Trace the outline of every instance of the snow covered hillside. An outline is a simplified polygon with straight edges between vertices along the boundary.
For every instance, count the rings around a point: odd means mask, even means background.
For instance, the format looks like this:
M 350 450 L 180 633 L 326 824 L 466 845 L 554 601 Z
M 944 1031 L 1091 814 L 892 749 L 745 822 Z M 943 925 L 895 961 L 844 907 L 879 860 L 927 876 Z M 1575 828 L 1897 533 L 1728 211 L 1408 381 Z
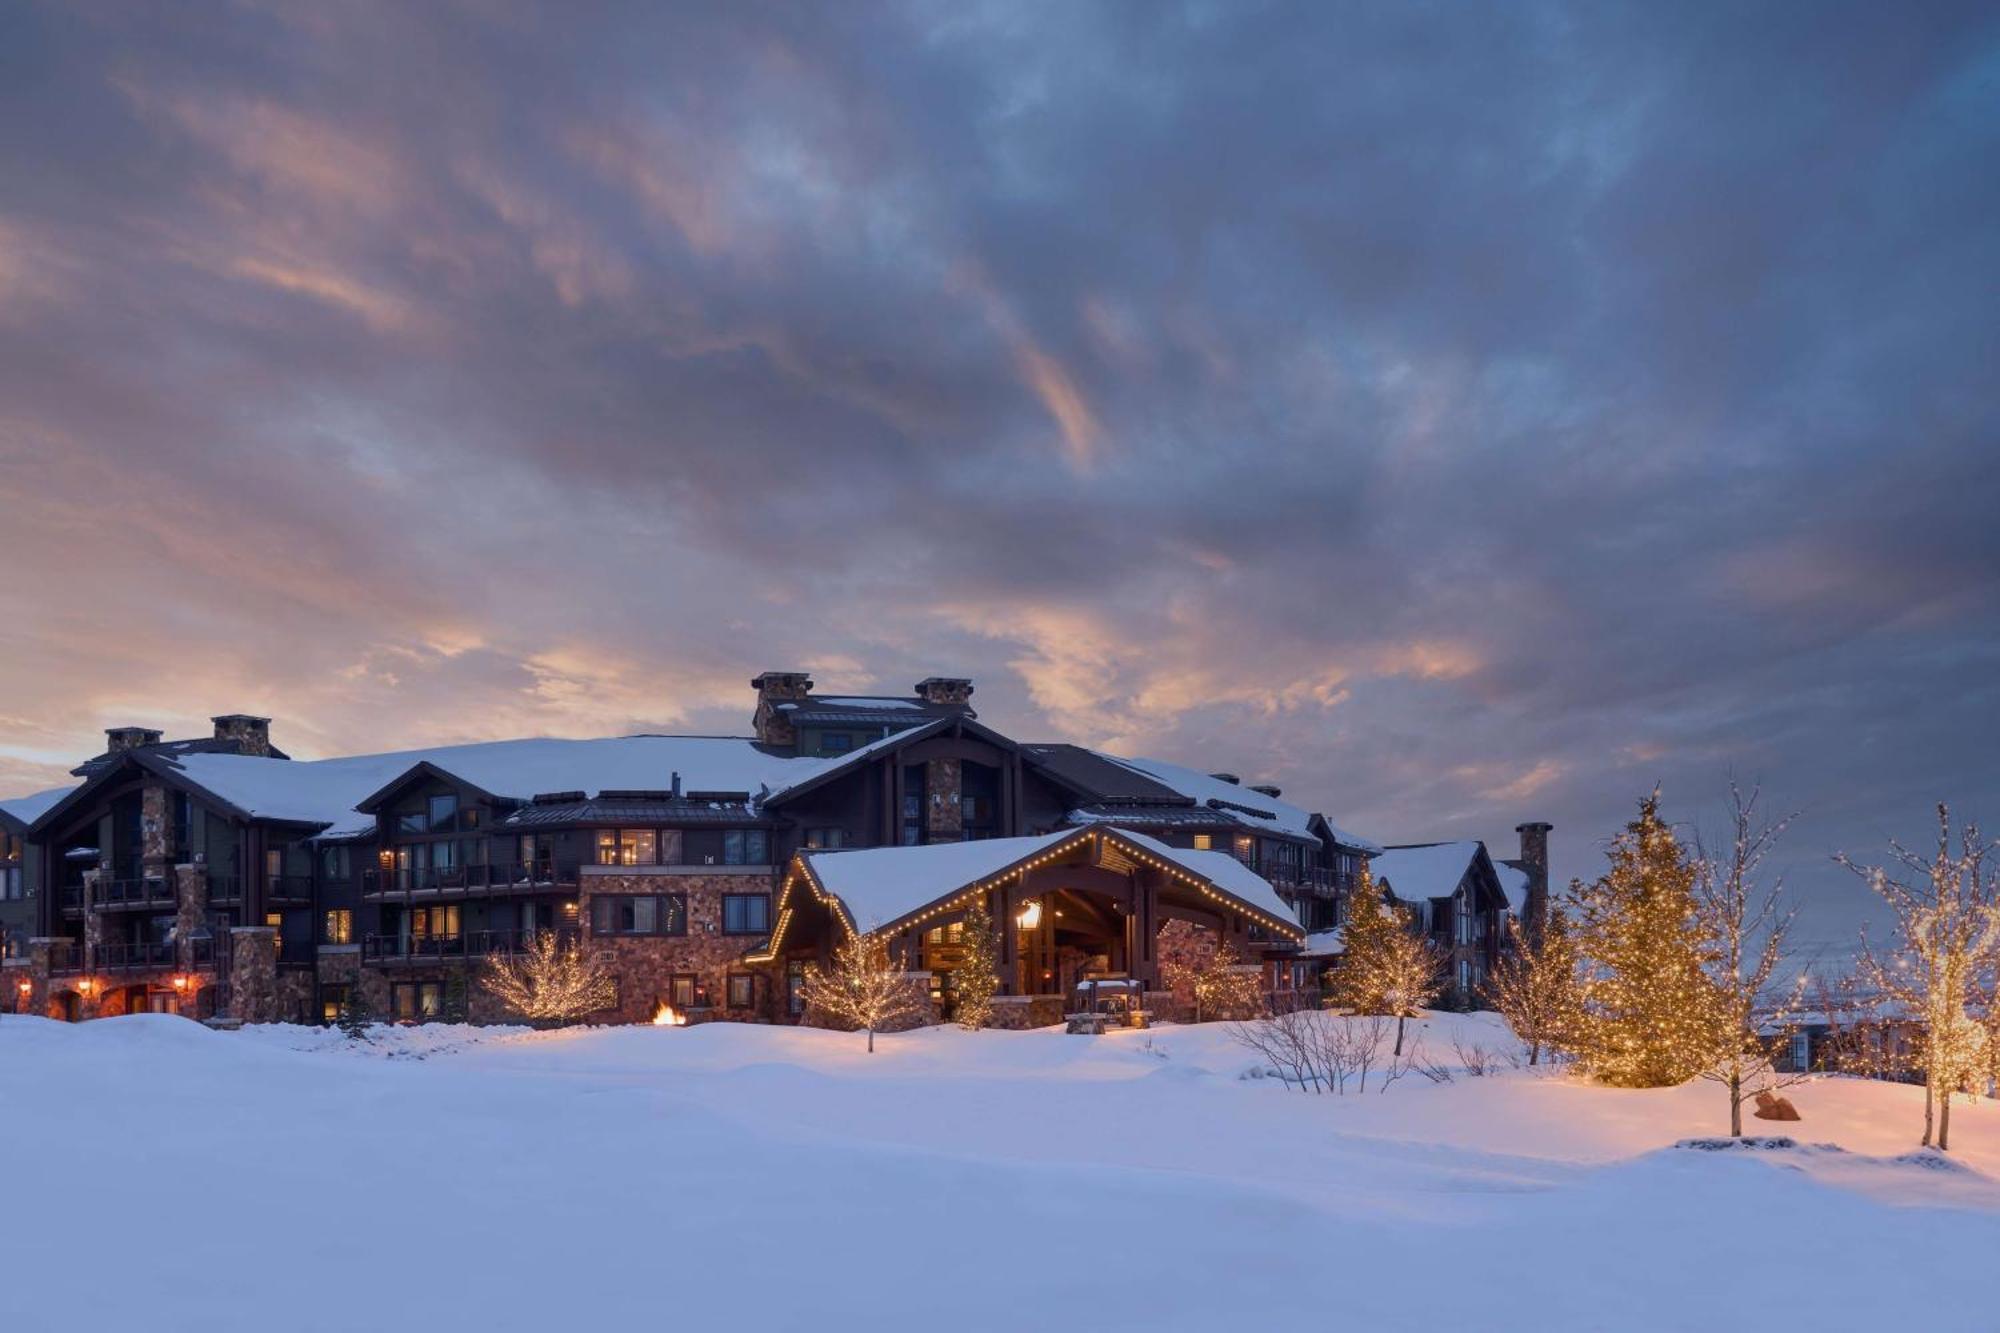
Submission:
M 219 1034 L 176 1018 L 138 1016 L 73 1025 L 0 1017 L 0 1329 L 425 1330 L 949 1327 L 956 1330 L 1273 1328 L 1710 1329 L 1725 1315 L 1817 1330 L 1879 1327 L 1921 1311 L 1929 1329 L 1995 1328 L 1988 1264 L 2000 1248 L 2000 1108 L 1981 1102 L 1954 1114 L 1962 1149 L 1946 1167 L 1903 1159 L 1920 1126 L 1919 1089 L 1832 1079 L 1789 1090 L 1804 1117 L 1795 1151 L 1704 1153 L 1670 1145 L 1727 1125 L 1718 1088 L 1618 1092 L 1522 1071 L 1436 1084 L 1413 1077 L 1365 1095 L 1309 1096 L 1247 1073 L 1256 1061 L 1218 1025 L 1091 1037 L 937 1029 L 880 1038 L 871 1058 L 858 1035 L 734 1025 L 543 1032 L 438 1027 L 383 1031 L 364 1045 L 327 1030 L 275 1027 Z M 1449 1060 L 1454 1038 L 1499 1047 L 1505 1031 L 1485 1016 L 1430 1020 L 1427 1048 Z

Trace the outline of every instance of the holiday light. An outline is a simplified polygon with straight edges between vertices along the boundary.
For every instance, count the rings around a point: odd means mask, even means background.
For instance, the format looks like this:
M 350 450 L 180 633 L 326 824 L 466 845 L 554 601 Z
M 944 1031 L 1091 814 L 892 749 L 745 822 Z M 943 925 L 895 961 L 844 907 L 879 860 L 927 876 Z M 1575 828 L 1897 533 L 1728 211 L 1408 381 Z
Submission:
M 535 932 L 526 950 L 518 955 L 497 955 L 489 960 L 483 980 L 488 990 L 505 1006 L 528 1019 L 566 1023 L 615 1006 L 618 998 L 615 980 L 593 955 L 586 954 L 575 940 L 562 941 L 554 930 Z

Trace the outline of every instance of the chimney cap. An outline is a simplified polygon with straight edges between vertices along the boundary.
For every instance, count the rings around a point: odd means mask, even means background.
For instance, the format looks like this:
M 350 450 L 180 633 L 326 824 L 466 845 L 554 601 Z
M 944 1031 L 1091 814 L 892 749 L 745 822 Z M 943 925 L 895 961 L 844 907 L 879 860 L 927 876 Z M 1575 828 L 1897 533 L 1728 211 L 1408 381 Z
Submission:
M 1241 785 L 1241 780 L 1239 775 L 1227 772 L 1213 772 L 1208 775 L 1212 778 L 1233 785 Z
M 1265 795 L 1274 800 L 1282 798 L 1282 789 L 1274 784 L 1264 783 L 1250 785 L 1249 790 Z
M 797 671 L 765 671 L 750 680 L 751 687 L 761 691 L 770 688 L 801 688 L 809 690 L 814 685 L 809 672 Z
M 1535 832 L 1548 832 L 1553 830 L 1553 824 L 1540 821 L 1531 821 L 1516 825 L 1514 830 L 1518 833 Z
M 233 723 L 245 723 L 267 725 L 273 720 L 269 717 L 240 713 L 232 713 L 212 716 L 211 721 L 216 724 Z

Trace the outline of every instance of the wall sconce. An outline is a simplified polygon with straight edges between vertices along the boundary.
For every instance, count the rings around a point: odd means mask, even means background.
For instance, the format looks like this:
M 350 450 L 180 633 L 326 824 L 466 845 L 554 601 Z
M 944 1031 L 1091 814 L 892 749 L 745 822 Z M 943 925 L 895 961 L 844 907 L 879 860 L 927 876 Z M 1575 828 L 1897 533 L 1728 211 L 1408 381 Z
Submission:
M 1022 930 L 1035 930 L 1040 923 L 1042 911 L 1039 899 L 1032 899 L 1022 905 L 1017 915 L 1017 923 Z
M 17 987 L 19 993 L 25 996 L 32 992 L 32 982 L 24 979 L 18 982 Z
M 81 994 L 87 997 L 93 989 L 94 983 L 90 978 L 81 978 L 75 983 L 77 991 Z
M 170 981 L 176 992 L 185 992 L 189 984 L 189 978 L 184 974 L 175 974 Z

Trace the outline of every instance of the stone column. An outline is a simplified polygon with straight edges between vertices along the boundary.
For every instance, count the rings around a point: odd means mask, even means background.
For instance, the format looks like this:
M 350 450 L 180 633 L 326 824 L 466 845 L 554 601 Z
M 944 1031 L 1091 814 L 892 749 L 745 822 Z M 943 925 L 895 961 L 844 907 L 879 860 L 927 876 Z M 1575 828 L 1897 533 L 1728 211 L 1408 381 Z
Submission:
M 176 958 L 178 970 L 191 974 L 199 966 L 194 956 L 192 934 L 205 921 L 207 902 L 205 867 L 183 864 L 175 867 L 177 902 L 174 937 L 176 942 Z M 214 965 L 219 975 L 222 971 L 224 961 L 218 956 Z
M 275 1022 L 278 1012 L 277 973 L 278 933 L 272 926 L 233 927 L 230 933 L 230 1015 L 243 1023 Z
M 962 783 L 961 762 L 954 757 L 926 760 L 926 831 L 929 842 L 948 842 L 960 840 L 963 834 Z
M 96 907 L 98 885 L 109 871 L 101 867 L 83 872 L 83 886 L 82 899 L 84 919 L 84 965 L 87 973 L 102 965 L 104 944 L 103 935 L 104 915 Z
M 172 843 L 172 823 L 169 816 L 167 790 L 161 784 L 150 784 L 142 787 L 140 828 L 141 840 L 141 858 L 147 874 L 162 873 L 175 852 Z

